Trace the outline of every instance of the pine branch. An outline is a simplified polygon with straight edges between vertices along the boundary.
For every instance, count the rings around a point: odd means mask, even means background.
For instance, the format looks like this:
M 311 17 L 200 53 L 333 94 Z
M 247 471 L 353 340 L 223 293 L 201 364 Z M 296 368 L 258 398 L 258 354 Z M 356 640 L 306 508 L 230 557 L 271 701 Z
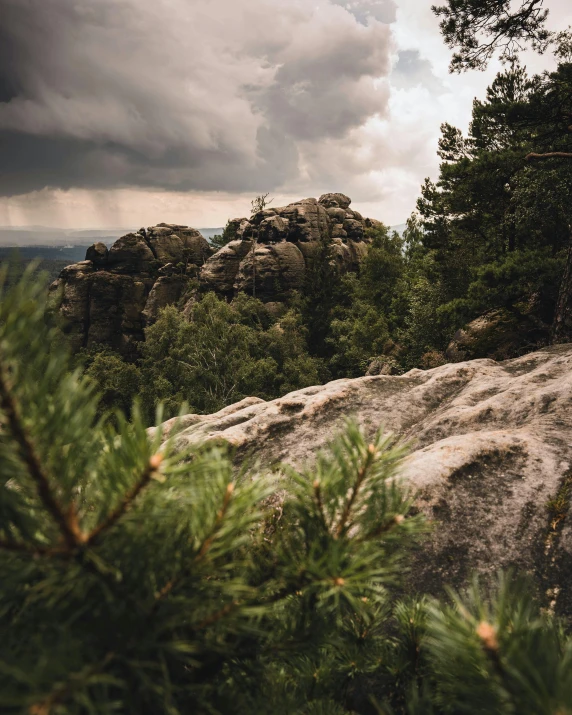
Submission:
M 78 673 L 71 674 L 68 680 L 64 683 L 56 688 L 43 700 L 31 705 L 28 709 L 29 715 L 50 715 L 58 705 L 64 702 L 75 689 L 79 687 L 90 677 L 104 670 L 108 663 L 115 658 L 115 653 L 108 653 L 100 663 L 86 667 Z
M 572 153 L 564 152 L 550 152 L 541 154 L 532 152 L 526 155 L 525 159 L 528 161 L 549 159 L 550 158 L 559 158 L 572 159 Z
M 335 531 L 335 536 L 338 537 L 342 534 L 349 518 L 359 491 L 365 480 L 374 458 L 376 451 L 374 444 L 370 444 L 367 451 L 367 456 L 365 462 L 360 469 L 358 473 L 356 482 L 351 494 L 347 501 L 343 511 L 338 525 Z
M 321 490 L 321 485 L 320 480 L 316 479 L 313 484 L 314 491 L 314 495 L 320 516 L 324 525 L 326 524 L 326 519 L 324 511 Z
M 214 613 L 209 616 L 192 629 L 195 631 L 202 630 L 216 623 L 229 614 L 239 606 L 239 602 L 233 601 Z
M 137 497 L 150 482 L 154 474 L 158 471 L 163 458 L 159 453 L 151 457 L 142 474 L 138 481 L 134 486 L 124 497 L 116 509 L 109 514 L 107 518 L 96 527 L 92 531 L 89 535 L 84 536 L 83 543 L 86 545 L 92 545 L 123 516 Z
M 384 534 L 389 532 L 393 530 L 396 526 L 400 526 L 404 522 L 405 518 L 402 514 L 396 514 L 390 521 L 383 524 L 368 533 L 361 539 L 358 541 L 364 541 L 369 540 L 373 538 L 378 538 Z
M 34 556 L 49 556 L 66 554 L 68 550 L 51 548 L 40 546 L 30 546 L 24 543 L 4 539 L 0 539 L 0 548 L 9 551 L 28 554 Z
M 48 477 L 44 471 L 31 440 L 24 426 L 16 400 L 10 388 L 5 366 L 0 362 L 0 407 L 7 418 L 10 429 L 30 476 L 35 483 L 39 498 L 58 526 L 66 544 L 69 549 L 75 549 L 78 544 L 77 536 L 69 521 L 52 491 Z
M 222 507 L 219 511 L 212 530 L 208 537 L 203 542 L 196 558 L 195 562 L 202 560 L 208 551 L 213 542 L 219 527 L 226 514 L 234 489 L 234 485 L 231 481 L 227 486 L 224 497 Z
M 226 488 L 222 506 L 217 515 L 214 526 L 209 535 L 202 543 L 198 553 L 193 562 L 197 563 L 204 558 L 213 542 L 219 527 L 227 512 L 228 508 L 234 489 L 234 483 L 230 482 Z M 155 594 L 155 602 L 152 611 L 153 614 L 159 606 L 160 602 L 168 596 L 180 581 L 180 576 L 176 576 L 167 582 L 163 588 Z

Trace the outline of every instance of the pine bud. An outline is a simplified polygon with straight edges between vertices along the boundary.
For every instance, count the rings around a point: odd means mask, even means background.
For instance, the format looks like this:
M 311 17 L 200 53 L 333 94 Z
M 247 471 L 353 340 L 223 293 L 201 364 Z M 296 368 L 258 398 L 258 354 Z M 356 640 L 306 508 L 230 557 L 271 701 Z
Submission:
M 157 453 L 151 457 L 149 461 L 149 465 L 152 471 L 157 471 L 160 467 L 161 464 L 163 460 L 163 455 L 159 453 Z
M 374 444 L 370 444 L 368 447 L 368 451 L 373 457 L 376 453 L 376 449 Z
M 44 703 L 34 704 L 29 707 L 29 711 L 30 715 L 49 715 L 49 706 Z
M 496 629 L 492 625 L 485 621 L 481 621 L 476 629 L 476 633 L 481 640 L 484 647 L 488 650 L 494 651 L 498 650 L 499 646 Z
M 316 479 L 315 481 L 314 479 L 313 486 L 314 490 L 316 490 L 320 489 L 321 484 L 320 480 Z
M 345 581 L 342 577 L 338 577 L 334 579 L 334 585 L 341 587 L 345 585 Z
M 399 526 L 400 525 L 404 522 L 405 518 L 403 515 L 399 514 L 395 516 L 394 519 L 395 524 Z

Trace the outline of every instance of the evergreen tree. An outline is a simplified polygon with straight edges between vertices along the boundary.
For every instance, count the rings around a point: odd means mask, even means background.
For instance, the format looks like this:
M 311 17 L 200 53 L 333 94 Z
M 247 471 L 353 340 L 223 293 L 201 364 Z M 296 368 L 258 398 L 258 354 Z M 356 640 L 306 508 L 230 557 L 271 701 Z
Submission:
M 437 271 L 442 303 L 438 312 L 449 336 L 466 321 L 493 308 L 502 308 L 515 315 L 530 314 L 537 323 L 546 325 L 546 341 L 550 325 L 559 314 L 557 307 L 558 289 L 564 270 L 572 220 L 570 209 L 571 164 L 556 159 L 540 171 L 525 158 L 534 147 L 547 146 L 557 140 L 570 100 L 563 87 L 570 87 L 568 75 L 572 65 L 562 63 L 552 75 L 529 78 L 523 68 L 515 64 L 498 75 L 487 92 L 486 101 L 474 101 L 473 116 L 467 137 L 448 124 L 443 125 L 439 153 L 442 160 L 439 179 L 436 184 L 426 180 L 418 206 L 424 229 L 422 244 L 431 256 Z M 541 110 L 548 107 L 546 96 L 553 97 L 554 112 Z
M 453 56 L 450 67 L 451 72 L 477 68 L 483 69 L 498 50 L 503 61 L 514 63 L 526 44 L 542 54 L 551 45 L 560 64 L 556 73 L 546 73 L 535 79 L 536 89 L 524 113 L 529 121 L 529 139 L 532 145 L 525 158 L 530 163 L 547 162 L 550 171 L 561 169 L 562 163 L 567 174 L 568 196 L 570 191 L 572 166 L 572 108 L 571 104 L 572 40 L 572 29 L 559 33 L 549 32 L 546 27 L 548 12 L 544 7 L 544 0 L 524 0 L 517 8 L 508 0 L 448 0 L 447 5 L 432 8 L 435 14 L 443 18 L 440 27 L 446 43 L 457 51 Z M 572 221 L 568 221 L 568 246 L 566 260 L 555 308 L 551 334 L 551 342 L 566 342 L 572 339 Z
M 150 439 L 136 406 L 128 423 L 120 414 L 98 416 L 98 397 L 91 380 L 68 368 L 67 354 L 44 318 L 44 289 L 28 276 L 0 299 L 0 606 L 0 711 L 33 715 L 222 713 L 430 714 L 486 713 L 530 715 L 564 713 L 572 709 L 572 641 L 561 624 L 534 603 L 531 588 L 507 576 L 491 594 L 475 583 L 464 595 L 450 594 L 448 604 L 424 597 L 397 601 L 395 589 L 406 564 L 407 547 L 423 528 L 421 517 L 413 515 L 411 494 L 395 478 L 405 447 L 379 432 L 369 441 L 351 421 L 329 450 L 301 472 L 282 466 L 280 482 L 255 466 L 236 470 L 224 446 L 213 444 L 175 453 L 172 439 L 163 444 L 160 428 Z
M 524 0 L 516 7 L 508 0 L 448 0 L 445 6 L 433 6 L 433 13 L 442 18 L 440 28 L 446 43 L 449 47 L 456 50 L 451 62 L 451 71 L 462 71 L 468 69 L 484 69 L 498 50 L 502 60 L 510 59 L 527 45 L 542 53 L 548 48 L 553 36 L 546 28 L 546 22 L 549 12 L 544 6 L 544 0 Z
M 411 497 L 393 478 L 405 450 L 380 432 L 368 442 L 353 423 L 308 472 L 289 471 L 282 480 L 288 494 L 279 496 L 272 478 L 254 469 L 236 473 L 225 449 L 214 444 L 176 455 L 170 442 L 163 446 L 160 428 L 150 440 L 136 406 L 128 423 L 121 415 L 97 417 L 98 398 L 91 380 L 68 370 L 67 358 L 44 319 L 43 290 L 26 280 L 1 298 L 0 307 L 0 559 L 0 711 L 7 713 L 173 713 L 310 712 L 343 712 L 353 676 L 372 667 L 368 659 L 356 660 L 355 651 L 390 643 L 382 632 L 407 543 L 420 529 L 419 517 L 410 515 Z
M 332 373 L 337 376 L 355 377 L 364 374 L 373 358 L 390 353 L 393 346 L 393 339 L 402 320 L 405 307 L 402 303 L 402 284 L 406 263 L 403 253 L 403 242 L 396 232 L 391 233 L 387 227 L 367 230 L 367 237 L 371 242 L 356 274 L 348 274 L 340 278 L 342 293 L 339 303 L 332 311 L 332 317 L 326 342 L 331 346 L 333 353 L 329 363 Z

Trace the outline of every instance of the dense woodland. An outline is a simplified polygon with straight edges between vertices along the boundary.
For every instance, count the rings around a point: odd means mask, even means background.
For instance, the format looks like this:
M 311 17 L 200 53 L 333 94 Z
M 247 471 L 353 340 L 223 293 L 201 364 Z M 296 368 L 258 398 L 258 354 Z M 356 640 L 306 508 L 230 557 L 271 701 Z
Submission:
M 0 711 L 33 715 L 238 713 L 417 715 L 444 714 L 561 715 L 572 712 L 572 643 L 569 624 L 556 618 L 535 584 L 508 574 L 482 585 L 476 579 L 462 595 L 443 589 L 440 599 L 407 592 L 406 571 L 411 551 L 430 528 L 414 507 L 414 496 L 395 476 L 407 447 L 380 431 L 368 440 L 353 421 L 307 471 L 248 464 L 237 470 L 226 447 L 212 444 L 177 453 L 173 440 L 164 444 L 160 428 L 151 439 L 145 427 L 185 410 L 209 413 L 250 394 L 267 399 L 332 378 L 362 376 L 374 358 L 397 372 L 443 364 L 454 333 L 478 316 L 495 314 L 494 340 L 474 348 L 485 355 L 510 358 L 554 341 L 571 341 L 572 275 L 570 244 L 572 218 L 572 45 L 567 35 L 555 42 L 559 65 L 553 72 L 531 77 L 515 59 L 513 43 L 528 40 L 541 50 L 548 42 L 539 0 L 526 0 L 518 14 L 506 17 L 507 2 L 451 0 L 441 13 L 445 40 L 459 49 L 452 68 L 479 67 L 498 46 L 480 45 L 471 30 L 475 23 L 495 38 L 506 37 L 507 64 L 482 99 L 475 100 L 468 135 L 445 123 L 439 145 L 440 173 L 436 183 L 427 180 L 403 236 L 378 228 L 358 273 L 339 275 L 328 244 L 286 314 L 276 318 L 256 297 L 241 295 L 230 303 L 206 292 L 187 316 L 170 306 L 148 330 L 138 359 L 129 362 L 108 350 L 94 349 L 71 358 L 57 326 L 45 319 L 45 285 L 29 273 L 2 292 L 0 311 Z
M 193 412 L 212 412 L 252 394 L 268 400 L 293 390 L 332 379 L 364 375 L 373 359 L 395 374 L 414 367 L 431 368 L 456 358 L 447 349 L 457 330 L 479 316 L 489 316 L 492 325 L 463 356 L 501 359 L 517 356 L 557 340 L 571 339 L 570 324 L 556 337 L 554 328 L 556 307 L 568 257 L 572 219 L 572 172 L 570 160 L 558 156 L 536 159 L 530 153 L 563 151 L 570 148 L 572 113 L 572 69 L 570 44 L 564 38 L 559 45 L 560 62 L 556 71 L 532 77 L 515 59 L 497 76 L 484 99 L 475 99 L 468 135 L 445 123 L 439 143 L 440 171 L 437 182 L 427 180 L 403 236 L 385 229 L 369 229 L 371 247 L 357 274 L 341 274 L 326 242 L 307 275 L 306 288 L 292 301 L 287 315 L 273 318 L 260 300 L 243 294 L 230 303 L 209 293 L 202 295 L 188 320 L 176 307 L 166 309 L 158 322 L 148 328 L 139 360 L 127 362 L 109 350 L 92 349 L 78 358 L 104 394 L 104 404 L 128 410 L 135 395 L 140 396 L 149 424 L 160 401 L 171 417 L 185 401 Z M 233 237 L 225 234 L 214 240 L 219 247 Z

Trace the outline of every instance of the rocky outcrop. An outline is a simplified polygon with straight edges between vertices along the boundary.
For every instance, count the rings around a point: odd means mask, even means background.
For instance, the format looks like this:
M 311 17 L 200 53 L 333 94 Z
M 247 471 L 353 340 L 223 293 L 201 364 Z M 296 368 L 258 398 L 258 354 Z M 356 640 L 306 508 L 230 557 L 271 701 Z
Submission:
M 413 587 L 435 592 L 446 582 L 459 587 L 473 570 L 490 576 L 499 568 L 513 567 L 536 575 L 542 591 L 558 601 L 557 594 L 572 587 L 572 523 L 567 519 L 572 482 L 572 345 L 557 346 L 501 363 L 488 359 L 446 365 L 426 371 L 416 369 L 400 376 L 383 375 L 334 381 L 326 385 L 303 389 L 268 403 L 252 397 L 213 415 L 187 415 L 180 420 L 174 439 L 179 448 L 211 440 L 224 440 L 235 448 L 238 461 L 249 454 L 267 465 L 282 461 L 298 467 L 313 462 L 317 450 L 325 447 L 348 415 L 354 415 L 370 434 L 382 425 L 411 441 L 412 451 L 403 468 L 403 477 L 417 493 L 417 505 L 434 525 L 412 568 Z M 166 436 L 176 423 L 174 419 L 164 425 Z M 571 605 L 561 601 L 561 610 Z
M 286 301 L 293 291 L 303 289 L 307 267 L 318 257 L 324 255 L 322 249 L 325 243 L 331 244 L 332 254 L 342 270 L 355 271 L 367 250 L 366 229 L 382 225 L 379 221 L 364 218 L 357 212 L 350 209 L 351 199 L 343 194 L 333 193 L 321 196 L 318 200 L 311 198 L 302 200 L 280 208 L 267 208 L 254 215 L 251 219 L 239 218 L 231 220 L 229 227 L 231 234 L 237 238 L 210 258 L 201 269 L 200 280 L 203 286 L 227 296 L 235 295 L 241 291 L 254 294 L 266 302 Z
M 191 290 L 213 291 L 229 300 L 240 292 L 246 292 L 272 305 L 272 313 L 279 314 L 295 291 L 303 291 L 308 266 L 317 260 L 336 260 L 343 271 L 356 270 L 367 249 L 365 229 L 382 225 L 350 209 L 351 199 L 338 193 L 324 195 L 318 199 L 305 199 L 281 208 L 268 208 L 247 219 L 234 219 L 228 226 L 235 239 L 214 254 L 205 238 L 195 229 L 180 225 L 163 223 L 119 238 L 109 249 L 102 243 L 96 243 L 87 250 L 85 261 L 66 268 L 50 289 L 52 310 L 60 314 L 74 351 L 97 344 L 107 345 L 128 357 L 136 356 L 138 342 L 143 339 L 145 327 L 156 321 L 163 307 L 181 302 Z M 327 243 L 332 251 L 325 254 L 323 249 Z
M 110 347 L 129 357 L 136 356 L 138 342 L 142 340 L 145 326 L 155 321 L 161 309 L 180 300 L 212 251 L 206 239 L 195 229 L 175 224 L 160 224 L 119 238 L 109 249 L 102 243 L 97 243 L 87 249 L 85 261 L 66 267 L 50 288 L 50 308 L 62 318 L 63 329 L 69 335 L 72 351 L 101 344 Z
M 500 308 L 488 312 L 478 317 L 456 332 L 447 348 L 445 355 L 447 359 L 454 362 L 488 357 L 493 359 L 500 360 L 518 356 L 547 344 L 550 332 L 550 326 L 544 322 L 531 311 L 524 313 L 517 313 L 504 308 Z

